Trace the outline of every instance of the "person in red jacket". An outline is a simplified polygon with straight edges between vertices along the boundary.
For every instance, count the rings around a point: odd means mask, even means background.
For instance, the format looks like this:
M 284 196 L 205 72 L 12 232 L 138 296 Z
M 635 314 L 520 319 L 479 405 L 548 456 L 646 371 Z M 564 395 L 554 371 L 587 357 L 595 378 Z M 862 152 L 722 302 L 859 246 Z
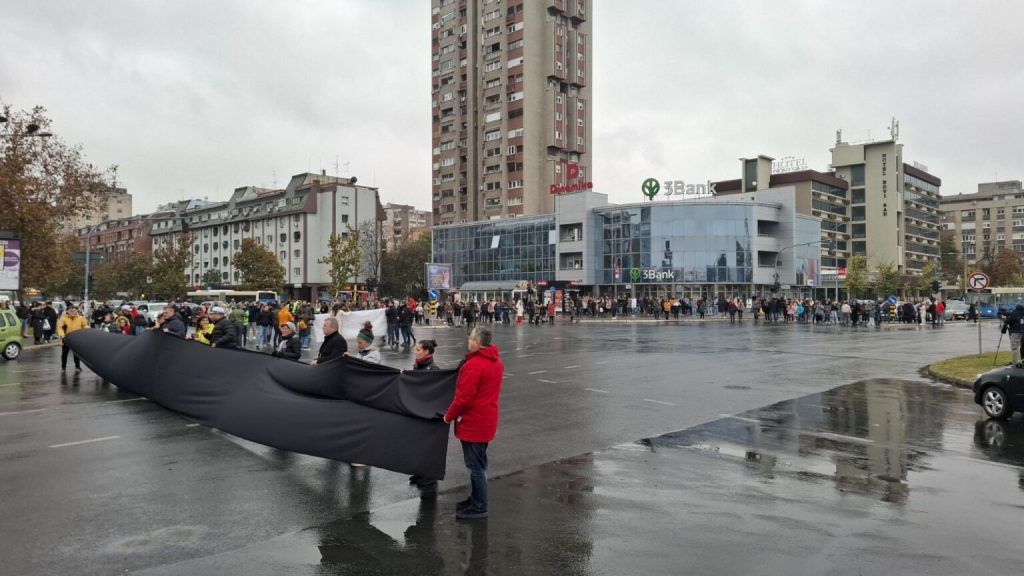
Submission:
M 456 519 L 488 518 L 487 473 L 487 447 L 496 435 L 499 413 L 499 399 L 504 369 L 497 346 L 492 345 L 492 332 L 488 326 L 478 325 L 469 334 L 467 344 L 468 352 L 459 372 L 454 399 L 444 416 L 444 423 L 455 422 L 455 435 L 461 441 L 465 464 L 470 473 L 471 489 L 470 497 L 458 504 L 456 510 Z

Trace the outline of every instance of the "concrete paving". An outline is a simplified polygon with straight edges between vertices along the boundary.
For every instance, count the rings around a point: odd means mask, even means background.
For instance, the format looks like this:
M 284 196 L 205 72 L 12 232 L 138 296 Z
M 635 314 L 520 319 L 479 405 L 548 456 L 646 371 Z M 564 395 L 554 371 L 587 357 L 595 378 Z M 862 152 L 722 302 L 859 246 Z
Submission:
M 864 534 L 888 535 L 883 524 L 899 512 L 902 523 L 921 514 L 953 519 L 980 503 L 957 492 L 954 506 L 922 496 L 980 476 L 990 493 L 981 499 L 995 527 L 1012 528 L 1014 519 L 994 509 L 1018 510 L 1024 505 L 1016 484 L 1022 460 L 963 451 L 981 414 L 964 391 L 923 383 L 916 373 L 923 364 L 976 347 L 976 331 L 962 325 L 892 329 L 752 325 L 740 323 L 496 326 L 496 339 L 507 365 L 501 429 L 491 449 L 492 519 L 482 523 L 457 523 L 449 516 L 467 481 L 458 444 L 449 447 L 449 472 L 437 504 L 421 503 L 402 475 L 381 470 L 359 469 L 270 449 L 199 427 L 144 400 L 122 394 L 90 373 L 59 375 L 59 350 L 31 351 L 0 369 L 0 550 L 11 573 L 228 573 L 247 565 L 247 574 L 388 573 L 701 573 L 768 564 L 789 570 L 808 555 L 801 541 L 819 525 L 822 545 L 837 546 L 827 535 L 849 536 L 827 522 L 860 511 Z M 933 390 L 925 400 L 887 400 L 882 409 L 901 414 L 931 404 L 959 406 L 925 413 L 949 440 L 928 457 L 954 463 L 923 475 L 936 485 L 914 491 L 915 469 L 875 472 L 870 455 L 831 456 L 834 447 L 815 448 L 824 455 L 803 459 L 815 442 L 864 446 L 851 438 L 879 440 L 854 424 L 808 435 L 789 422 L 757 435 L 754 447 L 737 440 L 732 427 L 747 420 L 762 421 L 757 410 L 800 398 L 800 405 L 830 406 L 808 422 L 829 418 L 874 424 L 895 435 L 867 400 L 836 404 L 820 393 L 849 383 L 877 378 L 912 380 L 908 382 L 859 384 L 862 398 L 885 398 L 891 388 L 912 399 L 918 390 Z M 439 339 L 438 363 L 454 366 L 464 346 L 464 330 L 424 326 L 417 335 Z M 899 460 L 922 449 L 917 420 L 906 417 L 903 435 L 887 439 L 882 461 Z M 861 573 L 843 568 L 859 549 L 850 544 L 820 557 L 804 572 Z M 935 541 L 937 550 L 965 551 L 970 545 L 942 547 L 943 538 L 975 539 L 971 531 L 922 532 L 913 547 Z M 741 560 L 736 550 L 754 553 L 750 540 L 767 540 L 764 560 Z M 683 441 L 724 430 L 728 448 L 706 448 L 715 441 Z M 410 353 L 386 350 L 384 363 L 404 367 L 412 363 Z M 999 573 L 1003 556 L 993 549 L 978 573 Z M 922 497 L 890 502 L 874 492 L 884 487 Z M 999 335 L 994 325 L 984 327 L 985 346 L 993 350 Z M 804 523 L 758 519 L 747 513 L 795 517 Z M 1002 431 L 1002 438 L 1020 438 L 1018 420 Z M 894 563 L 895 557 L 877 566 L 860 564 L 864 574 Z M 772 470 L 751 476 L 750 467 L 764 468 L 774 458 Z M 922 505 L 907 517 L 908 500 Z M 928 555 L 929 548 L 900 552 Z M 687 429 L 682 438 L 664 433 Z

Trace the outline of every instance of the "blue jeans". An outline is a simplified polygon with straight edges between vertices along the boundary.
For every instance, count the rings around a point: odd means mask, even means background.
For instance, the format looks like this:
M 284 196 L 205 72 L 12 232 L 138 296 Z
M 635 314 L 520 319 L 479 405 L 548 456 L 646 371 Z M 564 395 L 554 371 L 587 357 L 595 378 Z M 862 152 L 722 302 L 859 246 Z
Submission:
M 471 487 L 470 504 L 470 512 L 486 512 L 488 508 L 487 467 L 487 458 L 486 451 L 489 443 L 478 443 L 461 441 L 464 457 L 464 462 L 470 474 Z

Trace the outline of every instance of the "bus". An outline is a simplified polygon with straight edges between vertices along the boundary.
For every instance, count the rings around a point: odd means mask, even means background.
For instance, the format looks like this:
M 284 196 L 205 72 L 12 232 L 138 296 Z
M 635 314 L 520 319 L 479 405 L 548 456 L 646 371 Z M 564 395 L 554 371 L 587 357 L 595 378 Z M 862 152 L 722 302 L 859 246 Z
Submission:
M 209 290 L 193 291 L 187 292 L 187 301 L 194 304 L 201 304 L 207 302 L 221 301 L 229 303 L 246 302 L 274 303 L 278 302 L 278 296 L 276 292 L 269 290 L 262 290 L 248 291 L 238 290 L 222 289 L 220 290 Z

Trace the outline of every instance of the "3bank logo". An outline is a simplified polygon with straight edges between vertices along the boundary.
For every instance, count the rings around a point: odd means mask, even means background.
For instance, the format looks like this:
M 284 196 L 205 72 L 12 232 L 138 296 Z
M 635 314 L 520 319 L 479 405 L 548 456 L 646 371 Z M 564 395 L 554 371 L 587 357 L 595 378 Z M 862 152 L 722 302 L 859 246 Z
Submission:
M 654 196 L 657 195 L 660 189 L 660 182 L 655 178 L 649 178 L 644 180 L 641 188 L 643 193 L 649 200 L 653 200 Z
M 635 282 L 640 280 L 642 273 L 641 268 L 630 268 L 630 276 L 631 280 Z M 657 181 L 654 182 L 657 184 Z

